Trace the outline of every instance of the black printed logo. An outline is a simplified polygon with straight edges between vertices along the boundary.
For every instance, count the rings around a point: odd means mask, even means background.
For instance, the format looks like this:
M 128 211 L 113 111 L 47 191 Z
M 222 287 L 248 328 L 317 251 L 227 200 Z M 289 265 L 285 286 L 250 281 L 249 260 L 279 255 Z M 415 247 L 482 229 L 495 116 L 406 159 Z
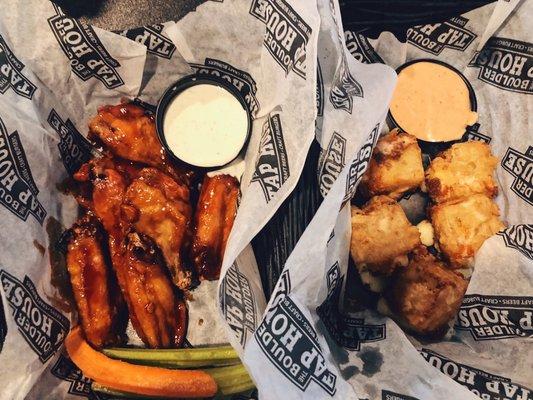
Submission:
M 378 123 L 371 132 L 364 143 L 350 166 L 348 173 L 346 185 L 346 193 L 343 200 L 343 203 L 351 199 L 355 194 L 356 189 L 362 177 L 368 166 L 373 150 L 377 143 L 379 136 L 379 132 L 380 124 Z
M 132 100 L 132 103 L 142 108 L 148 112 L 148 114 L 153 114 L 155 115 L 157 110 L 157 106 L 146 102 L 137 97 Z
M 69 358 L 62 354 L 61 353 L 56 362 L 51 369 L 52 375 L 64 381 L 70 382 L 68 393 L 76 396 L 85 397 L 91 400 L 103 400 L 107 398 L 102 395 L 92 391 L 91 388 L 91 379 L 85 377 L 77 367 Z
M 341 346 L 353 350 L 360 350 L 361 343 L 374 342 L 385 339 L 386 335 L 386 329 L 384 324 L 365 324 L 364 318 L 353 318 L 343 315 L 339 311 L 339 307 L 340 295 L 344 278 L 340 273 L 338 261 L 328 270 L 327 277 L 328 294 L 324 302 L 317 308 L 317 312 L 333 339 Z
M 327 242 L 328 245 L 335 236 L 335 230 L 333 229 L 330 234 Z
M 345 60 L 343 60 L 342 64 L 337 71 L 333 81 L 330 93 L 330 100 L 334 108 L 343 110 L 351 114 L 353 107 L 353 97 L 363 97 L 363 88 L 351 75 Z
M 176 48 L 172 41 L 163 34 L 164 25 L 160 24 L 154 24 L 156 25 L 145 26 L 117 32 L 117 33 L 130 39 L 147 47 L 147 52 L 156 56 L 166 59 L 171 59 L 176 49 Z
M 491 37 L 487 42 L 481 51 L 477 53 L 469 64 L 470 67 L 480 68 L 478 78 L 481 80 L 498 88 L 514 92 L 529 94 L 533 94 L 533 44 L 506 38 Z
M 320 65 L 320 64 L 317 60 L 317 79 L 316 98 L 317 116 L 321 117 L 322 115 L 323 117 L 324 105 L 324 86 L 322 73 Z
M 492 141 L 490 137 L 479 132 L 480 123 L 476 123 L 471 126 L 467 127 L 466 134 L 463 136 L 462 141 L 480 141 L 488 144 Z
M 248 338 L 252 335 L 256 328 L 257 318 L 254 296 L 249 281 L 246 276 L 239 271 L 236 264 L 233 264 L 228 270 L 222 282 L 219 290 L 220 300 L 220 305 L 226 321 L 235 334 L 241 345 L 244 347 Z
M 312 31 L 310 27 L 294 10 L 285 0 L 252 0 L 250 14 L 263 22 L 266 26 L 264 45 L 276 61 L 283 69 L 287 75 L 292 70 L 299 76 L 306 79 L 306 47 Z
M 277 285 L 274 299 L 263 320 L 254 335 L 260 348 L 278 370 L 284 374 L 295 386 L 304 392 L 312 380 L 316 382 L 325 392 L 331 395 L 335 395 L 337 376 L 327 365 L 317 338 L 316 331 L 295 302 L 285 294 L 290 290 L 289 274 L 282 274 Z
M 464 297 L 456 324 L 456 329 L 470 331 L 475 340 L 492 340 L 519 337 L 529 337 L 533 336 L 533 297 L 493 296 L 478 295 L 472 294 Z
M 464 386 L 480 398 L 486 400 L 533 400 L 533 393 L 530 389 L 514 383 L 510 379 L 500 376 L 491 374 L 482 370 L 463 364 L 454 361 L 437 353 L 427 349 L 422 349 L 420 353 L 430 364 L 460 384 Z
M 321 194 L 325 197 L 333 185 L 336 179 L 342 170 L 345 164 L 346 139 L 337 132 L 334 131 L 327 148 L 322 150 L 320 157 L 319 186 Z
M 88 141 L 81 135 L 72 122 L 68 119 L 64 122 L 54 109 L 52 109 L 48 117 L 48 121 L 50 125 L 60 137 L 58 148 L 64 165 L 69 174 L 73 174 L 78 171 L 81 166 L 91 158 L 91 151 L 92 147 Z
M 273 304 L 277 304 L 281 299 L 283 297 L 287 296 L 291 291 L 292 286 L 290 276 L 287 270 L 281 274 L 275 287 L 274 291 L 272 295 L 273 300 Z
M 116 69 L 121 65 L 107 51 L 102 44 L 91 26 L 82 23 L 72 18 L 66 17 L 60 8 L 54 5 L 57 14 L 48 19 L 48 23 L 63 51 L 70 61 L 72 71 L 81 79 L 85 81 L 93 77 L 99 80 L 109 89 L 116 88 L 124 84 L 122 79 Z
M 383 63 L 382 59 L 377 53 L 371 45 L 367 38 L 361 34 L 350 31 L 344 31 L 346 47 L 349 51 L 356 60 L 362 63 Z
M 444 48 L 448 48 L 460 51 L 464 51 L 474 40 L 477 36 L 471 31 L 464 28 L 469 20 L 461 16 L 451 18 L 447 21 L 440 23 L 421 25 L 413 27 L 407 30 L 407 41 L 411 44 L 425 51 L 434 55 L 440 54 Z
M 3 94 L 10 88 L 18 95 L 31 100 L 36 90 L 36 86 L 21 73 L 25 66 L 22 62 L 17 59 L 10 49 L 1 35 L 0 36 L 0 93 Z
M 417 398 L 397 393 L 387 390 L 382 390 L 382 395 L 381 399 L 384 400 L 418 400 Z
M 7 323 L 4 312 L 3 302 L 1 296 L 0 299 L 0 353 L 1 353 L 5 339 L 7 335 L 7 329 L 8 331 Z
M 525 201 L 531 205 L 533 205 L 533 182 L 532 178 L 533 174 L 533 146 L 530 146 L 524 154 L 512 148 L 508 148 L 506 153 L 501 162 L 502 167 L 508 172 L 515 177 L 510 189 Z
M 0 270 L 0 280 L 8 303 L 12 310 L 14 320 L 19 330 L 27 342 L 39 357 L 40 361 L 44 363 L 54 354 L 61 345 L 65 336 L 69 329 L 69 323 L 68 319 L 47 303 L 42 300 L 37 291 L 32 281 L 26 276 L 22 282 L 4 270 Z
M 509 227 L 497 234 L 502 236 L 507 247 L 513 248 L 517 250 L 527 257 L 533 260 L 533 225 L 514 225 Z
M 275 194 L 282 186 L 286 182 L 290 175 L 288 160 L 284 142 L 281 121 L 279 114 L 275 114 L 270 116 L 263 126 L 259 154 L 251 182 L 257 182 L 261 185 L 266 201 L 269 202 Z
M 250 111 L 253 116 L 257 115 L 259 108 L 259 103 L 256 97 L 257 88 L 255 80 L 246 72 L 238 69 L 222 61 L 214 59 L 206 58 L 204 64 L 191 64 L 191 67 L 195 70 L 197 75 L 208 77 L 215 77 L 223 79 L 234 86 L 241 94 L 248 106 Z
M 39 191 L 33 179 L 17 130 L 9 134 L 2 120 L 0 118 L 0 203 L 20 219 L 26 221 L 29 214 L 32 214 L 41 226 L 46 216 L 46 211 L 37 198 Z

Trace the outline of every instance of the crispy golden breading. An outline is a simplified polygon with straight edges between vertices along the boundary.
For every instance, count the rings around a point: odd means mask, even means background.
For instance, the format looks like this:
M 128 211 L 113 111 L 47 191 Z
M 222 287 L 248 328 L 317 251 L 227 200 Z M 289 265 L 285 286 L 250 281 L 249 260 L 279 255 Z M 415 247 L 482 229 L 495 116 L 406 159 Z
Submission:
M 429 194 L 434 202 L 442 203 L 468 197 L 474 194 L 483 194 L 489 197 L 494 197 L 497 193 L 497 187 L 492 175 L 497 164 L 497 158 L 492 155 L 489 146 L 485 143 L 477 141 L 471 141 L 453 145 L 434 159 L 426 171 L 426 184 Z
M 433 257 L 423 245 L 415 249 L 414 256 L 407 268 L 401 269 L 395 274 L 391 290 L 387 294 L 387 300 L 392 309 L 400 318 L 402 322 L 415 332 L 422 334 L 438 333 L 455 316 L 461 303 L 468 284 L 462 276 L 454 271 L 447 269 L 445 265 Z
M 468 264 L 486 239 L 498 232 L 504 226 L 499 219 L 499 208 L 489 197 L 479 194 L 475 194 L 465 199 L 435 205 L 428 210 L 435 232 L 436 239 L 441 252 L 447 257 L 452 267 L 460 267 Z
M 391 272 L 400 265 L 407 265 L 407 253 L 420 244 L 420 235 L 418 229 L 409 222 L 403 210 L 396 201 L 386 196 L 375 196 L 361 209 L 352 206 L 351 225 L 352 223 L 351 254 L 356 264 L 366 264 L 368 269 L 372 272 L 387 274 Z
M 370 161 L 368 169 L 362 179 L 362 191 L 369 197 L 381 194 L 385 194 L 397 200 L 404 192 L 418 188 L 424 182 L 424 173 L 421 150 L 415 137 L 407 133 L 400 133 L 393 131 L 380 139 L 377 144 Z

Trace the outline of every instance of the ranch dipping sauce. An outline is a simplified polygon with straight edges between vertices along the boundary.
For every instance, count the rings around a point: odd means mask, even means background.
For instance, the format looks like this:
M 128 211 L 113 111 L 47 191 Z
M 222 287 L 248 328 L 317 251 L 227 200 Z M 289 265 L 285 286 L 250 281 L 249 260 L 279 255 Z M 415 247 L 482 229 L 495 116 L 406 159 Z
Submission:
M 450 68 L 435 62 L 421 61 L 408 65 L 399 72 L 397 84 L 390 106 L 390 112 L 397 125 L 404 131 L 413 135 L 419 139 L 430 142 L 446 142 L 460 139 L 466 131 L 467 126 L 474 124 L 478 117 L 476 112 L 472 110 L 469 88 L 461 75 Z
M 231 92 L 215 84 L 199 83 L 185 89 L 174 97 L 167 106 L 163 118 L 163 134 L 167 147 L 177 158 L 191 165 L 202 167 L 215 167 L 224 165 L 232 161 L 239 153 L 247 139 L 249 127 L 248 113 L 240 102 Z

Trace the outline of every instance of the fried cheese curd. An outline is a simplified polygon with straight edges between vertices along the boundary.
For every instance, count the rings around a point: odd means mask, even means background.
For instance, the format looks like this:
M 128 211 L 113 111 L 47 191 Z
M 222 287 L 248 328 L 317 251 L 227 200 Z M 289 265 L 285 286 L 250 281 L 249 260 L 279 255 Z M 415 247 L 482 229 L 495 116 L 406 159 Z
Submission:
M 420 246 L 413 252 L 413 256 L 408 266 L 397 271 L 391 288 L 386 295 L 389 306 L 399 318 L 401 323 L 419 334 L 428 335 L 440 333 L 447 324 L 456 314 L 460 306 L 468 284 L 461 274 L 446 268 L 445 264 L 431 255 L 424 246 Z
M 368 270 L 375 273 L 388 275 L 399 266 L 406 266 L 408 262 L 407 254 L 420 244 L 420 235 L 418 229 L 409 222 L 401 206 L 393 199 L 387 196 L 375 196 L 360 209 L 352 205 L 351 214 L 352 233 L 350 249 L 353 260 L 359 266 L 365 264 Z
M 426 185 L 431 199 L 437 204 L 464 198 L 476 194 L 482 194 L 490 198 L 495 197 L 498 190 L 493 175 L 498 159 L 492 155 L 488 144 L 477 141 L 470 141 L 461 143 L 456 143 L 433 159 L 426 171 Z
M 370 161 L 368 169 L 362 179 L 362 193 L 369 197 L 385 194 L 392 198 L 397 199 L 401 197 L 403 193 L 418 188 L 424 181 L 424 173 L 421 150 L 415 137 L 410 134 L 393 130 L 388 134 L 379 139 Z
M 435 234 L 439 249 L 449 261 L 452 268 L 458 268 L 469 265 L 477 251 L 485 240 L 496 233 L 504 227 L 499 218 L 499 210 L 497 205 L 487 196 L 480 194 L 476 194 L 466 198 L 432 206 L 428 211 L 435 230 Z

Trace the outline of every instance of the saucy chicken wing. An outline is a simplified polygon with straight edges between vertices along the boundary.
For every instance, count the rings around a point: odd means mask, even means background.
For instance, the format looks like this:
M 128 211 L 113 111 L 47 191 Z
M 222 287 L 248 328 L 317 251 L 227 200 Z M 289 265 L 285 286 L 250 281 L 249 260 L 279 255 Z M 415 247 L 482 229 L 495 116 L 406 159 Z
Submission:
M 140 171 L 139 175 L 128 187 L 125 196 L 125 202 L 122 212 L 133 224 L 137 231 L 151 238 L 161 250 L 166 263 L 172 274 L 175 284 L 181 289 L 187 289 L 191 284 L 191 273 L 186 269 L 184 261 L 186 250 L 190 241 L 190 231 L 191 209 L 189 202 L 189 190 L 187 186 L 179 184 L 167 175 L 154 168 L 145 168 Z
M 195 227 L 191 253 L 192 259 L 198 274 L 201 278 L 209 280 L 218 279 L 228 238 L 231 231 L 236 214 L 239 191 L 239 181 L 230 175 L 217 175 L 213 177 L 205 177 L 201 190 L 195 217 Z
M 143 342 L 150 348 L 176 348 L 181 346 L 185 337 L 187 324 L 187 312 L 185 304 L 177 295 L 176 290 L 166 273 L 164 268 L 154 247 L 148 240 L 137 233 L 133 232 L 128 234 L 119 254 L 115 254 L 114 264 L 121 272 L 122 280 L 121 289 L 129 294 L 126 297 L 130 312 L 130 318 L 137 333 Z
M 121 291 L 126 301 L 133 326 L 139 336 L 147 346 L 155 348 L 166 347 L 178 347 L 182 344 L 187 324 L 186 308 L 183 302 L 179 300 L 171 281 L 167 275 L 162 261 L 160 261 L 154 246 L 146 244 L 147 240 L 141 240 L 141 236 L 134 231 L 129 219 L 124 217 L 123 208 L 127 187 L 126 179 L 117 170 L 95 163 L 93 174 L 93 189 L 92 200 L 96 214 L 101 221 L 109 235 L 109 246 L 113 268 L 116 274 Z
M 124 336 L 127 319 L 127 314 L 124 303 L 110 269 L 107 248 L 101 226 L 94 216 L 87 214 L 76 222 L 70 231 L 70 236 L 67 248 L 66 261 L 74 296 L 82 327 L 89 342 L 94 346 L 98 348 L 108 345 L 119 344 Z
M 141 163 L 158 168 L 179 180 L 188 183 L 192 175 L 192 171 L 179 168 L 172 164 L 158 139 L 154 118 L 141 107 L 132 103 L 123 103 L 114 106 L 108 105 L 99 108 L 98 113 L 89 123 L 89 137 L 100 142 L 115 155 L 124 159 Z

